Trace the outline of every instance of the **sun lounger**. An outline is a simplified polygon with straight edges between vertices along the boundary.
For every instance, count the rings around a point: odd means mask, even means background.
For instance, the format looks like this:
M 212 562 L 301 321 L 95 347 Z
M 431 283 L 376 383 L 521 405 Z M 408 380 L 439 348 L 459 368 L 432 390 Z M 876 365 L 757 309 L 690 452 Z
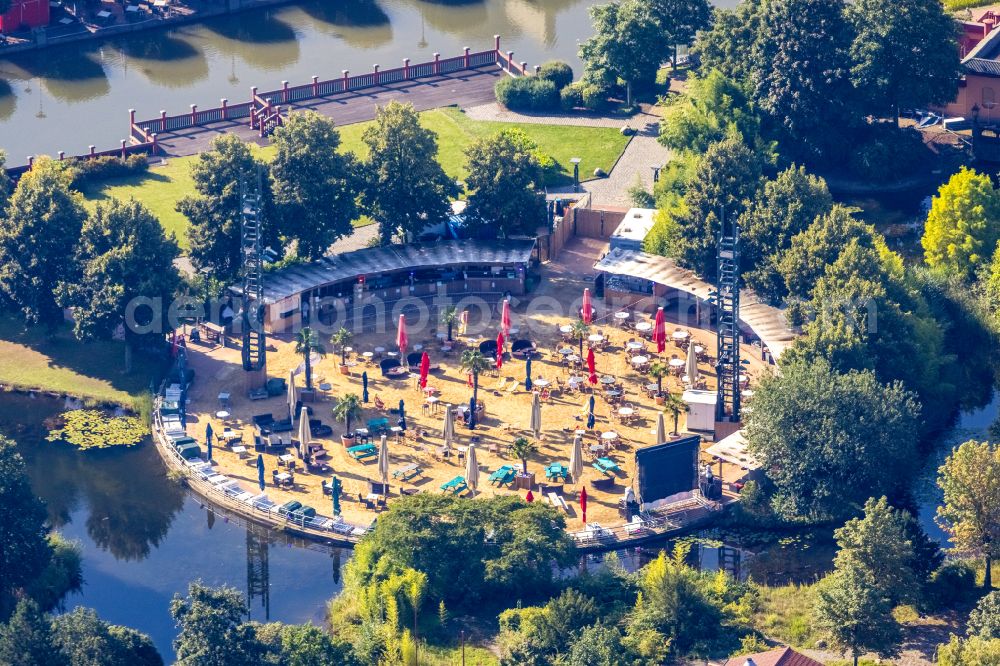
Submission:
M 513 381 L 509 386 L 507 390 L 508 393 L 512 394 L 516 392 L 518 388 L 520 383 L 517 381 Z
M 565 512 L 568 513 L 569 510 L 564 498 L 556 492 L 549 492 L 547 496 L 550 505 L 561 509 Z
M 604 457 L 606 458 L 598 458 L 594 463 L 594 467 L 605 474 L 610 474 L 619 472 L 622 470 L 612 459 Z

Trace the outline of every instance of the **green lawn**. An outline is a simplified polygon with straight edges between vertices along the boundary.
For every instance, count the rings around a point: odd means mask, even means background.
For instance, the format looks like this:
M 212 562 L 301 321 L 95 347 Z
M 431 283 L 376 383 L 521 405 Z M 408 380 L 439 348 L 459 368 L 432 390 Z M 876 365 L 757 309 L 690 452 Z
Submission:
M 42 329 L 26 329 L 14 316 L 0 316 L 0 384 L 13 388 L 49 391 L 103 403 L 112 403 L 130 407 L 134 404 L 132 397 L 148 390 L 151 378 L 159 376 L 161 368 L 157 361 L 137 354 L 133 358 L 133 372 L 124 374 L 124 349 L 122 343 L 112 342 L 82 343 L 74 339 L 68 326 L 64 326 L 50 339 L 45 338 Z
M 570 157 L 580 157 L 586 174 L 599 167 L 609 173 L 630 139 L 613 128 L 604 128 L 472 121 L 454 106 L 420 113 L 421 123 L 438 136 L 440 162 L 448 175 L 459 180 L 466 177 L 464 151 L 475 139 L 493 134 L 503 128 L 514 127 L 522 129 L 538 144 L 540 151 L 552 157 L 560 167 L 559 182 L 569 182 L 572 172 Z M 190 176 L 191 165 L 197 156 L 169 159 L 165 164 L 154 166 L 143 176 L 114 179 L 85 188 L 83 192 L 88 206 L 92 208 L 99 202 L 113 198 L 126 199 L 132 197 L 144 203 L 160 220 L 166 231 L 175 235 L 182 248 L 187 249 L 187 219 L 175 210 L 176 202 L 193 191 L 193 182 Z M 367 152 L 361 138 L 363 131 L 370 123 L 365 122 L 341 127 L 342 147 L 363 157 Z M 268 160 L 273 154 L 273 147 L 258 150 Z M 359 220 L 359 226 L 371 220 Z

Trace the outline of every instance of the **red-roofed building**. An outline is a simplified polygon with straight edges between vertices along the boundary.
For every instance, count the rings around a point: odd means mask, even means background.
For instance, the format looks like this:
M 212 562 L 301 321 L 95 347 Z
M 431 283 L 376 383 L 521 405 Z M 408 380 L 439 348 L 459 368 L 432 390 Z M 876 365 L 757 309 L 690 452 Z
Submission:
M 20 30 L 48 25 L 50 18 L 50 7 L 49 0 L 12 0 L 9 10 L 0 16 L 0 33 L 11 33 Z
M 726 661 L 722 666 L 824 666 L 821 662 L 801 654 L 789 647 L 780 647 L 769 651 L 732 658 Z

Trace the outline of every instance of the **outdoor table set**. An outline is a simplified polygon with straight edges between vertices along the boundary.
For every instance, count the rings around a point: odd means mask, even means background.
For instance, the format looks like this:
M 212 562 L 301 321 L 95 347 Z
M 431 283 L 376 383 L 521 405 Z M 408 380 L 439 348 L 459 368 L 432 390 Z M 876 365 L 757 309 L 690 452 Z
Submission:
M 594 467 L 606 475 L 612 475 L 610 474 L 621 472 L 619 465 L 609 458 L 603 457 L 597 459 L 594 463 Z
M 503 465 L 490 475 L 489 480 L 491 484 L 500 486 L 512 483 L 516 474 L 516 473 L 513 467 L 509 465 Z
M 454 494 L 459 494 L 468 489 L 464 476 L 456 476 L 456 477 L 445 483 L 440 486 L 440 490 Z
M 370 443 L 368 444 L 357 445 L 347 448 L 348 454 L 354 459 L 359 461 L 378 456 L 378 451 L 376 445 Z
M 418 463 L 412 463 L 396 469 L 393 473 L 393 478 L 400 479 L 404 481 L 408 481 L 417 476 L 423 474 L 424 471 Z
M 560 463 L 550 463 L 545 470 L 545 475 L 547 480 L 555 480 L 559 479 L 566 481 L 569 475 L 568 468 L 564 465 Z

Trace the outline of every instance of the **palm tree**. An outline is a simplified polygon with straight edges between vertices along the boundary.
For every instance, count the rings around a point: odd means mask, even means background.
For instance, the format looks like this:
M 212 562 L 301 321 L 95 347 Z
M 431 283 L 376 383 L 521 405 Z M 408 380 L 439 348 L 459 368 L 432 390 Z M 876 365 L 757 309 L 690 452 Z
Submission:
M 537 452 L 537 445 L 532 441 L 524 437 L 518 437 L 509 446 L 510 453 L 522 461 L 523 474 L 527 475 L 527 459 Z
M 494 361 L 486 357 L 476 348 L 464 350 L 461 359 L 461 367 L 463 371 L 472 374 L 473 378 L 473 399 L 475 404 L 478 405 L 478 378 L 479 374 L 488 370 L 494 365 Z
M 452 332 L 454 323 L 458 320 L 457 308 L 454 306 L 448 306 L 441 312 L 441 323 L 447 327 L 447 341 L 452 342 Z
M 577 320 L 572 323 L 571 338 L 579 341 L 579 355 L 583 358 L 583 341 L 590 335 L 590 325 L 582 320 Z
M 305 327 L 297 333 L 296 339 L 295 352 L 302 355 L 304 359 L 306 382 L 306 388 L 312 390 L 312 375 L 311 356 L 314 353 L 321 357 L 325 356 L 326 352 L 324 345 L 320 342 L 317 334 L 309 327 Z
M 358 395 L 351 393 L 341 397 L 332 410 L 332 414 L 335 419 L 345 423 L 346 433 L 352 433 L 351 426 L 352 420 L 362 417 L 362 410 L 361 401 Z
M 681 395 L 668 392 L 665 396 L 664 403 L 664 411 L 672 413 L 674 427 L 673 430 L 673 435 L 678 435 L 678 431 L 679 417 L 680 413 L 688 411 L 688 407 Z
M 663 394 L 662 381 L 669 373 L 669 366 L 661 361 L 654 361 L 650 366 L 648 371 L 650 376 L 656 380 L 657 386 L 657 395 L 662 396 Z
M 339 349 L 341 356 L 341 365 L 346 365 L 346 348 L 352 337 L 352 333 L 344 327 L 342 327 L 333 334 L 330 341 L 332 345 Z

